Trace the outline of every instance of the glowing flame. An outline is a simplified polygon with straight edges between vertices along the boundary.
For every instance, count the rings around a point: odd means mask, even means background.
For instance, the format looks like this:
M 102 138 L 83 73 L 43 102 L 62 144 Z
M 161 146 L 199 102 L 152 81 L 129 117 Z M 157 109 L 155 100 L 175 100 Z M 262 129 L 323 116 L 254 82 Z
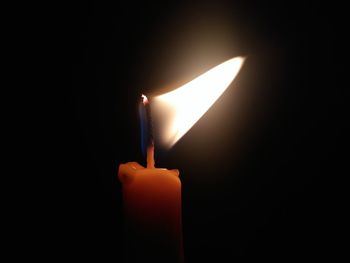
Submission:
M 244 57 L 236 57 L 225 62 L 215 67 L 193 80 L 173 91 L 155 97 L 153 102 L 155 112 L 163 111 L 164 126 L 160 133 L 160 139 L 162 143 L 169 147 L 173 146 L 205 113 L 215 102 L 229 86 L 238 73 L 244 61 Z

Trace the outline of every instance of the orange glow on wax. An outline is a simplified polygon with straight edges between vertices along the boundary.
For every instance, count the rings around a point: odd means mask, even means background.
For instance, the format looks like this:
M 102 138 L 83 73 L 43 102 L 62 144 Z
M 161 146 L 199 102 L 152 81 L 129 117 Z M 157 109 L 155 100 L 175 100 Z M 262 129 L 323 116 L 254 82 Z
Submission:
M 159 168 L 146 168 L 136 162 L 128 162 L 119 166 L 118 176 L 123 186 L 123 202 L 126 234 L 125 245 L 128 249 L 134 253 L 128 254 L 129 262 L 139 262 L 133 257 L 145 259 L 148 263 L 152 258 L 153 262 L 183 262 L 183 250 L 181 208 L 181 182 L 179 178 L 179 170 L 175 169 L 170 170 Z

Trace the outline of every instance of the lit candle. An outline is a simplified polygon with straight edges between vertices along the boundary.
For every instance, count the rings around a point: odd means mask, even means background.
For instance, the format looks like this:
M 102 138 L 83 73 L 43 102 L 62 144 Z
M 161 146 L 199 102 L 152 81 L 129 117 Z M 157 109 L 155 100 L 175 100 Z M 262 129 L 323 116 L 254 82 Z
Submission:
M 133 262 L 137 259 L 142 259 L 146 262 L 183 262 L 183 248 L 181 214 L 181 184 L 178 170 L 172 170 L 155 168 L 153 137 L 148 133 L 147 140 L 147 169 L 134 161 L 120 165 L 118 174 L 123 187 L 123 201 L 125 217 L 126 236 L 127 242 L 124 248 L 128 251 L 126 258 L 126 262 Z M 160 113 L 165 118 L 159 130 L 160 134 L 159 142 L 168 147 L 173 146 L 200 118 L 214 103 L 226 89 L 238 73 L 244 60 L 241 56 L 229 60 L 221 64 L 174 91 L 155 97 L 152 102 L 152 113 Z M 143 97 L 144 107 L 149 106 L 147 98 Z M 152 128 L 148 122 L 148 131 Z M 150 112 L 148 107 L 148 115 Z
M 121 164 L 119 168 L 119 178 L 123 185 L 123 197 L 125 220 L 127 250 L 131 250 L 127 254 L 127 262 L 136 262 L 140 259 L 153 262 L 183 262 L 182 232 L 181 221 L 181 183 L 179 179 L 179 171 L 155 168 L 154 153 L 154 146 L 151 115 L 149 102 L 146 96 L 142 94 L 142 102 L 139 108 L 141 124 L 141 138 L 142 150 L 147 153 L 147 169 L 136 162 L 130 162 L 125 164 Z

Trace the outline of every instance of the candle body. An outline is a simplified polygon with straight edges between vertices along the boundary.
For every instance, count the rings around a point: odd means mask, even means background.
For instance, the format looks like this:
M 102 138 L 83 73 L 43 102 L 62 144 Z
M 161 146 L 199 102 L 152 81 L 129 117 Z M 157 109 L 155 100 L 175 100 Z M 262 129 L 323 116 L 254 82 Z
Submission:
M 125 163 L 120 165 L 118 175 L 123 187 L 123 196 L 125 235 L 124 252 L 125 250 L 125 262 L 142 262 L 139 260 L 154 262 L 183 262 L 182 228 L 181 219 L 181 184 L 178 170 L 171 170 L 155 168 L 145 168 L 135 162 Z

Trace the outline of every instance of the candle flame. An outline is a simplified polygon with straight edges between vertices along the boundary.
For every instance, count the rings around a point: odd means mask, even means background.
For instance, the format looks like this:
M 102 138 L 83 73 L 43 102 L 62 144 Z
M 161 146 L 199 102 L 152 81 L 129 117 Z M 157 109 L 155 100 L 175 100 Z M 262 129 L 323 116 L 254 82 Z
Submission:
M 215 67 L 184 85 L 170 92 L 155 97 L 152 102 L 153 112 L 157 114 L 160 112 L 163 116 L 163 127 L 160 132 L 159 137 L 161 143 L 168 147 L 173 146 L 207 111 L 230 85 L 237 75 L 243 65 L 244 59 L 243 57 L 235 57 Z

